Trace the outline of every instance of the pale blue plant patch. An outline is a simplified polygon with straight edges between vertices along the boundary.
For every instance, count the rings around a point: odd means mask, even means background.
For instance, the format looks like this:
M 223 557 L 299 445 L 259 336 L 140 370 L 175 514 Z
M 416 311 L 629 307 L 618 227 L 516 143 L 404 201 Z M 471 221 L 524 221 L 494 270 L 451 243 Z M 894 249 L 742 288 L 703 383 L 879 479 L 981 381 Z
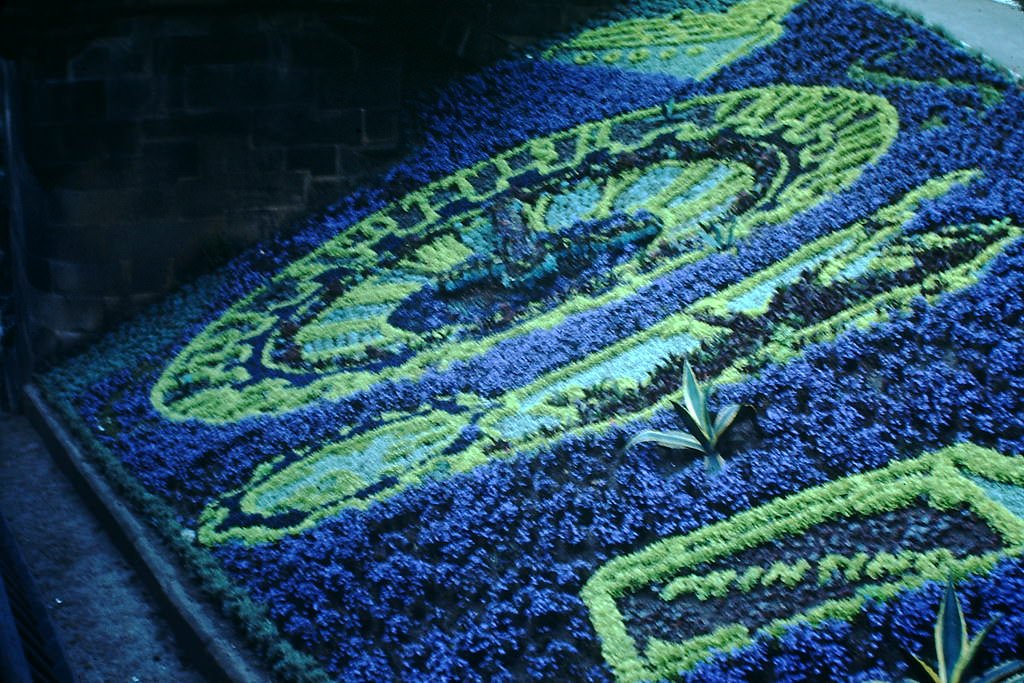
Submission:
M 812 257 L 798 263 L 776 276 L 768 279 L 730 301 L 728 305 L 728 310 L 733 313 L 753 312 L 765 308 L 773 295 L 781 286 L 795 282 L 803 271 L 810 269 L 846 250 L 852 245 L 851 239 L 846 241 Z
M 593 210 L 601 198 L 602 192 L 601 188 L 592 182 L 585 182 L 554 197 L 545 215 L 545 222 L 550 228 L 567 227 L 586 218 Z

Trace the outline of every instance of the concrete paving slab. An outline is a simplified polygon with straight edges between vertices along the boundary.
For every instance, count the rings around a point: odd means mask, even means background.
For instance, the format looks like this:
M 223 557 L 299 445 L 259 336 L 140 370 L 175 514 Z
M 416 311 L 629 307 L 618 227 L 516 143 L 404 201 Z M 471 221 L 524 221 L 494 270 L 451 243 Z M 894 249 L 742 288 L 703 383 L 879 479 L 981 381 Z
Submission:
M 982 52 L 998 64 L 1012 71 L 1019 76 L 1024 76 L 1024 11 L 1017 7 L 987 0 L 887 0 L 888 4 L 908 10 L 923 17 L 928 24 L 938 25 L 967 45 Z

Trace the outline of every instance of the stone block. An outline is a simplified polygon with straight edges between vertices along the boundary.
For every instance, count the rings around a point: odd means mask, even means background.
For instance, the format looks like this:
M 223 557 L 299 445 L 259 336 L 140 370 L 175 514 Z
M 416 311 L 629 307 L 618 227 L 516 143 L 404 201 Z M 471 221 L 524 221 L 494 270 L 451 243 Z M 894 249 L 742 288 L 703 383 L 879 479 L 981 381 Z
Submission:
M 301 205 L 305 203 L 306 187 L 309 177 L 308 173 L 300 171 L 286 171 L 276 173 L 252 174 L 246 178 L 244 183 L 232 183 L 222 201 L 227 209 L 240 207 L 247 208 L 286 205 Z
M 68 225 L 110 225 L 133 222 L 138 218 L 136 211 L 140 205 L 144 205 L 149 198 L 141 198 L 139 189 L 109 189 L 75 190 L 61 188 L 52 191 L 53 220 Z
M 159 31 L 162 36 L 170 37 L 183 36 L 205 36 L 211 33 L 213 18 L 206 16 L 196 16 L 177 18 L 164 16 L 154 20 L 135 19 L 135 23 L 138 28 L 143 30 L 145 35 L 152 35 L 154 32 L 152 28 L 153 23 L 158 22 Z
M 94 332 L 102 329 L 105 315 L 103 298 L 95 296 L 80 296 L 55 293 L 40 292 L 36 295 L 33 313 L 35 321 L 38 325 L 53 331 L 84 332 Z
M 153 85 L 153 79 L 143 76 L 125 76 L 109 79 L 106 83 L 106 119 L 111 120 L 136 119 L 156 113 L 156 106 L 157 100 Z
M 375 151 L 372 158 L 363 151 L 353 147 L 347 148 L 339 148 L 339 156 L 340 174 L 349 179 L 359 179 L 378 172 L 383 168 L 397 160 L 397 156 L 392 157 L 384 152 Z
M 26 155 L 32 165 L 51 163 L 78 163 L 94 159 L 117 158 L 135 156 L 139 151 L 139 133 L 137 124 L 133 122 L 110 122 L 99 121 L 86 123 L 71 122 L 58 126 L 29 126 Z
M 172 182 L 182 178 L 199 176 L 200 161 L 199 143 L 191 139 L 148 141 L 143 143 L 139 166 L 144 175 L 143 180 L 145 184 L 161 182 Z
M 124 36 L 103 38 L 88 45 L 80 52 L 68 60 L 68 77 L 73 80 L 103 79 L 128 75 L 140 75 L 146 68 L 145 51 L 148 47 L 146 37 L 142 35 L 135 39 Z
M 28 84 L 27 107 L 27 114 L 26 119 L 35 125 L 62 122 L 68 119 L 70 107 L 69 94 L 66 80 L 37 80 Z
M 261 175 L 265 174 L 270 175 L 286 171 L 286 147 L 249 147 L 244 157 L 246 173 Z M 235 177 L 232 181 L 237 182 L 243 179 Z
M 42 173 L 34 168 L 41 185 L 45 188 L 88 191 L 109 189 L 122 190 L 162 182 L 167 178 L 158 167 L 145 163 L 141 156 L 112 156 L 106 154 L 75 163 L 68 163 L 52 169 L 45 167 L 46 172 Z
M 292 170 L 304 170 L 315 176 L 335 176 L 338 172 L 337 148 L 333 145 L 323 145 L 317 146 L 308 145 L 287 148 L 287 169 Z
M 231 65 L 249 62 L 264 62 L 270 59 L 270 42 L 265 34 L 253 30 L 249 31 L 238 25 L 233 26 L 229 23 L 220 22 L 207 28 L 207 32 L 201 35 L 187 35 L 171 37 L 162 41 L 160 52 L 162 61 L 167 65 L 178 65 L 185 67 L 200 65 Z
M 399 144 L 400 136 L 399 114 L 396 108 L 384 107 L 386 108 L 367 109 L 361 110 L 362 118 L 362 134 L 361 144 L 364 148 L 381 149 L 394 148 Z
M 39 236 L 34 239 L 30 239 L 26 247 L 33 256 L 48 259 L 90 259 L 97 258 L 103 250 L 101 245 L 107 241 L 101 237 L 104 233 L 103 228 L 57 225 L 48 225 L 45 230 L 31 231 Z
M 71 79 L 101 79 L 109 75 L 112 58 L 110 47 L 101 42 L 86 46 L 84 50 L 68 61 L 68 74 Z
M 338 70 L 354 70 L 358 56 L 358 49 L 342 36 L 331 32 L 326 26 L 310 26 L 306 31 L 297 31 L 289 36 L 288 45 L 293 64 L 312 66 L 319 68 L 329 67 Z
M 127 290 L 129 285 L 122 268 L 118 267 L 117 262 L 90 262 L 48 259 L 51 275 L 51 290 L 55 293 L 63 293 L 78 296 L 102 296 Z
M 185 220 L 194 220 L 223 215 L 226 191 L 223 185 L 205 176 L 200 177 L 180 180 L 176 183 L 175 188 L 177 199 L 175 210 L 177 216 Z
M 199 148 L 200 154 L 200 175 L 206 177 L 210 183 L 226 188 L 244 185 L 249 182 L 249 176 L 279 173 L 285 171 L 285 148 L 280 146 L 252 147 L 244 137 L 223 137 L 203 141 Z
M 65 83 L 67 101 L 69 106 L 68 120 L 81 121 L 102 119 L 106 116 L 107 108 L 105 82 L 101 80 L 84 80 Z
M 205 65 L 188 67 L 185 76 L 185 102 L 188 109 L 195 110 L 212 109 L 227 110 L 274 105 L 287 105 L 304 102 L 314 104 L 318 97 L 318 84 L 315 72 L 310 70 L 282 69 L 279 65 L 240 63 L 227 65 Z
M 318 105 L 327 109 L 349 109 L 358 107 L 365 104 L 361 99 L 363 88 L 357 84 L 357 70 L 324 69 L 320 74 L 319 96 Z
M 353 190 L 353 182 L 343 177 L 336 177 L 330 178 L 324 177 L 311 180 L 307 197 L 308 209 L 315 210 L 327 206 L 339 200 Z
M 155 108 L 159 112 L 173 115 L 182 113 L 186 109 L 185 98 L 185 79 L 182 73 L 163 71 L 155 78 L 158 82 L 155 87 L 157 103 Z
M 371 64 L 353 72 L 341 72 L 333 70 L 326 70 L 321 74 L 320 103 L 326 109 L 349 108 L 369 108 L 383 106 L 398 106 L 401 100 L 403 73 L 402 67 L 397 65 L 389 67 Z
M 46 164 L 32 165 L 32 172 L 41 188 L 51 188 L 61 186 L 65 186 L 72 182 L 81 165 L 68 163 L 55 163 L 51 164 Z
M 221 235 L 234 251 L 240 250 L 268 238 L 294 217 L 297 209 L 277 208 L 266 208 L 252 209 L 246 208 L 228 213 Z
M 58 133 L 60 137 L 62 154 L 60 160 L 72 163 L 79 163 L 90 159 L 105 158 L 109 156 L 106 145 L 102 139 L 106 133 L 105 127 L 91 123 L 68 123 L 59 128 Z
M 269 107 L 254 113 L 258 116 L 253 120 L 253 140 L 256 145 L 322 145 L 327 144 L 360 145 L 362 141 L 362 132 L 361 115 L 359 109 L 321 110 L 311 106 L 295 106 Z
M 258 146 L 277 145 L 290 145 L 302 143 L 299 138 L 307 134 L 304 129 L 315 114 L 314 107 L 304 106 L 286 105 L 262 108 L 255 113 L 252 122 L 252 135 L 253 143 Z
M 131 279 L 131 292 L 136 293 L 153 293 L 169 291 L 175 283 L 174 278 L 175 271 L 173 266 L 175 259 L 173 254 L 167 254 L 162 257 L 151 257 L 144 260 L 138 259 L 132 262 Z
M 133 188 L 128 195 L 131 203 L 130 220 L 144 223 L 159 221 L 167 221 L 169 216 L 173 216 L 176 209 L 178 195 L 175 186 L 164 183 Z M 138 240 L 139 243 L 149 246 L 150 235 L 147 229 L 145 239 Z M 167 246 L 174 249 L 173 242 Z
M 143 119 L 140 124 L 143 137 L 153 139 L 186 137 L 197 139 L 245 135 L 248 131 L 249 112 L 222 112 L 213 111 L 200 113 L 184 113 Z
M 63 143 L 62 125 L 56 124 L 42 124 L 33 121 L 30 125 L 25 126 L 24 152 L 28 164 L 33 167 L 40 167 L 50 165 L 59 164 L 65 161 L 65 153 Z

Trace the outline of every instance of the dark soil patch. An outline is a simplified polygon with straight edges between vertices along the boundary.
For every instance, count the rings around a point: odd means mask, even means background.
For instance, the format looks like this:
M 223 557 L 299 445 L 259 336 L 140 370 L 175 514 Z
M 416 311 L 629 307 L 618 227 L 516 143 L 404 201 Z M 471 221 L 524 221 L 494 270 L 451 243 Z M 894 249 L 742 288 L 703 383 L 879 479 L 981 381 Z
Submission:
M 685 594 L 667 603 L 659 596 L 661 585 L 654 585 L 619 599 L 620 612 L 625 615 L 628 632 L 643 648 L 651 637 L 674 642 L 679 642 L 733 623 L 743 624 L 753 631 L 777 619 L 793 616 L 826 601 L 852 597 L 860 586 L 876 582 L 870 578 L 852 581 L 835 576 L 823 585 L 818 584 L 816 563 L 830 553 L 849 557 L 866 552 L 870 558 L 881 552 L 896 554 L 906 550 L 925 552 L 945 547 L 958 559 L 1001 548 L 1000 538 L 980 518 L 968 510 L 941 511 L 922 505 L 858 518 L 841 519 L 816 525 L 805 534 L 788 536 L 694 568 L 693 573 L 705 574 L 711 571 L 733 569 L 740 573 L 752 566 L 767 568 L 780 561 L 791 565 L 805 559 L 812 565 L 801 581 L 791 587 L 780 583 L 756 584 L 746 593 L 731 589 L 725 596 L 701 600 L 691 594 Z

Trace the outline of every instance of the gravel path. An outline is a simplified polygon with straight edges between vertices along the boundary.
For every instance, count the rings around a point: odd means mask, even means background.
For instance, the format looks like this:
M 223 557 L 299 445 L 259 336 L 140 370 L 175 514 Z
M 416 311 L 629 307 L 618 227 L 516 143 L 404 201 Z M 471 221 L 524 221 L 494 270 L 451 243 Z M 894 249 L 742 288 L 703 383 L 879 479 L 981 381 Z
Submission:
M 36 433 L 24 417 L 0 416 L 0 508 L 8 521 L 35 578 L 42 597 L 65 647 L 71 668 L 82 683 L 147 682 L 199 683 L 205 681 L 187 652 L 181 651 L 164 617 L 153 607 L 155 600 L 103 530 L 87 506 L 51 458 Z

